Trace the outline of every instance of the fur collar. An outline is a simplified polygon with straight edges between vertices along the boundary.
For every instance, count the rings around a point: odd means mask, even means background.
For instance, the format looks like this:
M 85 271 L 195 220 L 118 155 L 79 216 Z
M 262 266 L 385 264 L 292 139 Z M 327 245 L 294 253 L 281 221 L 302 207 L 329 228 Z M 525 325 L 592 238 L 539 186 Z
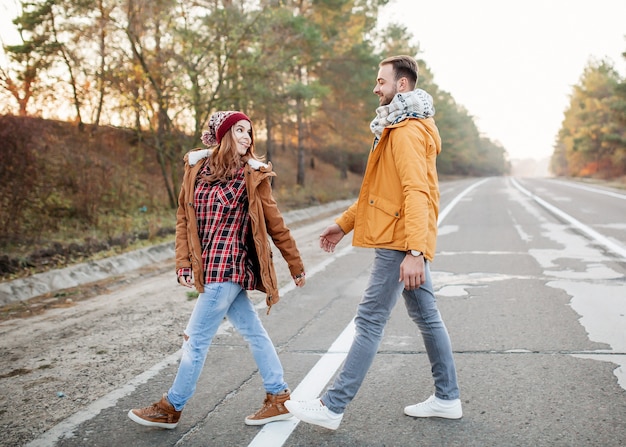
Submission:
M 189 164 L 189 166 L 193 167 L 196 164 L 201 160 L 208 157 L 210 153 L 209 149 L 201 149 L 203 150 L 198 150 L 190 151 L 187 155 L 187 160 Z
M 187 159 L 189 166 L 193 166 L 203 159 L 208 157 L 211 152 L 209 149 L 201 149 L 188 152 Z M 255 170 L 259 170 L 262 168 L 268 168 L 269 165 L 255 159 L 251 158 L 246 162 Z

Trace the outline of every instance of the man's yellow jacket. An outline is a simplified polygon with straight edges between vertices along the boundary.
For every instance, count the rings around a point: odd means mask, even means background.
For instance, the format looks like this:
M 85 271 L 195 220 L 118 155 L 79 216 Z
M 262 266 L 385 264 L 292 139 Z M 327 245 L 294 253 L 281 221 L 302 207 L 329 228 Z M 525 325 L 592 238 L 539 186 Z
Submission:
M 396 124 L 388 126 L 384 129 L 377 145 L 372 147 L 368 160 L 358 199 L 336 221 L 345 234 L 354 229 L 353 246 L 393 249 L 402 251 L 413 250 L 422 251 L 426 259 L 433 261 L 436 247 L 437 225 L 439 206 L 439 194 L 436 158 L 441 150 L 441 139 L 433 117 L 424 119 L 406 119 Z

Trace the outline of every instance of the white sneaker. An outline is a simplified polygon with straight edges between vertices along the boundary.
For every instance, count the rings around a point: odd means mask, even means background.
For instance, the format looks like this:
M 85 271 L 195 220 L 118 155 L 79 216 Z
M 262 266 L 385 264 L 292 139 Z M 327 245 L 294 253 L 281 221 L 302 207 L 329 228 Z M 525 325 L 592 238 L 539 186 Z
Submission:
M 320 399 L 315 399 L 308 401 L 299 401 L 289 400 L 284 403 L 285 406 L 292 415 L 304 422 L 320 426 L 332 430 L 336 430 L 339 426 L 343 418 L 343 414 L 338 414 L 333 412 L 323 405 Z
M 438 417 L 450 419 L 460 419 L 462 416 L 462 408 L 460 399 L 448 400 L 444 400 L 432 395 L 423 402 L 414 405 L 408 406 L 404 408 L 404 413 L 409 416 L 416 417 Z

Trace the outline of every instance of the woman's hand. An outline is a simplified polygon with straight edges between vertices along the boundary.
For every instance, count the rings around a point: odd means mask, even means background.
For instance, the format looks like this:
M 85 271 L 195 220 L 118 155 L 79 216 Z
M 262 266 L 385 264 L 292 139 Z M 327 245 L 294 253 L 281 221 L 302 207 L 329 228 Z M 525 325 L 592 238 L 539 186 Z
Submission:
M 296 287 L 298 287 L 300 288 L 304 286 L 306 282 L 305 275 L 306 274 L 304 272 L 294 277 L 293 277 Z
M 186 287 L 191 288 L 193 287 L 193 281 L 192 276 L 188 275 L 182 275 L 178 276 L 178 283 Z

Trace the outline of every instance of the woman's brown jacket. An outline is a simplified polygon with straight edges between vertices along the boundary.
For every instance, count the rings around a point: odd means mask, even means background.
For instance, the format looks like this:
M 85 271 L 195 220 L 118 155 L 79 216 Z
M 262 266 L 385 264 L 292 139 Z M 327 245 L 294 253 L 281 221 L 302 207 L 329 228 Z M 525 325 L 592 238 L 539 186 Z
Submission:
M 251 233 L 254 244 L 248 244 L 249 254 L 254 266 L 256 280 L 256 289 L 266 293 L 266 301 L 269 313 L 271 306 L 279 301 L 278 285 L 270 242 L 267 236 L 269 234 L 287 263 L 292 277 L 305 273 L 304 267 L 294 239 L 286 225 L 272 194 L 270 178 L 276 175 L 272 170 L 271 163 L 266 164 L 250 158 L 244 169 L 246 189 L 248 197 Z M 193 272 L 194 284 L 198 292 L 204 292 L 204 268 L 202 260 L 202 248 L 200 242 L 194 205 L 194 193 L 197 175 L 210 152 L 206 149 L 198 149 L 185 154 L 185 170 L 179 198 L 177 214 L 175 250 L 176 262 L 176 270 L 183 268 L 191 268 Z

